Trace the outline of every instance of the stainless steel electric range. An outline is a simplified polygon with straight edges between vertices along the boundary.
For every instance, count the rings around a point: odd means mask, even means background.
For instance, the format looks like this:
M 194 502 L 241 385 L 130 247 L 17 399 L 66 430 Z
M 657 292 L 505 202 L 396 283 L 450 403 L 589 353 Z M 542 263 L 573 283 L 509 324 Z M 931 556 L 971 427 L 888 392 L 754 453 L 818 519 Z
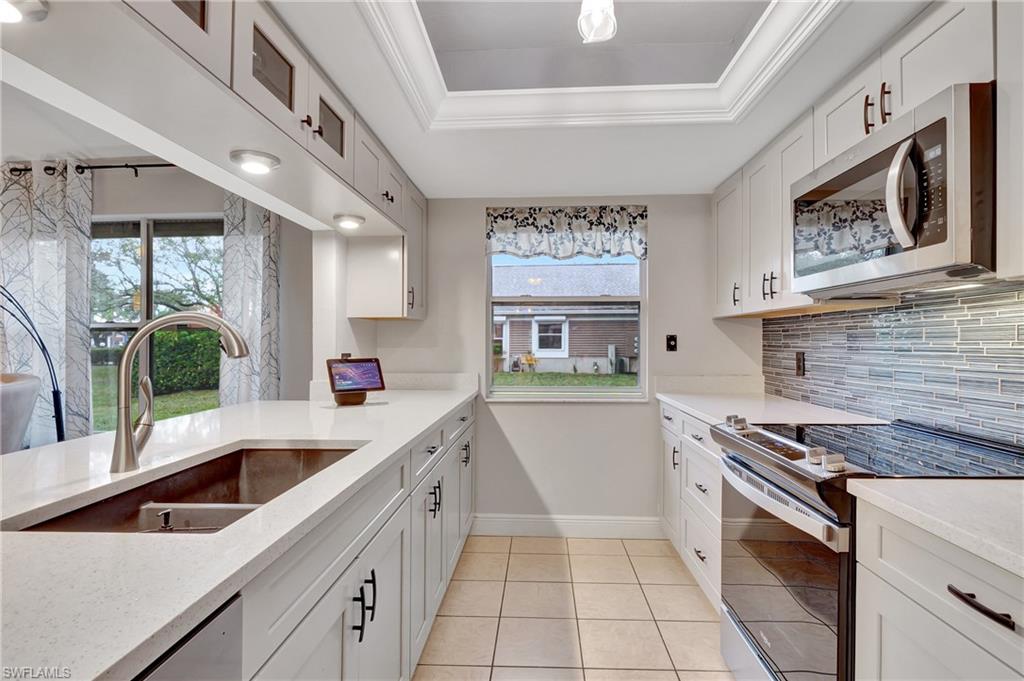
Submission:
M 796 425 L 752 427 L 743 418 L 730 416 L 727 423 L 712 427 L 712 438 L 722 449 L 722 653 L 736 678 L 784 681 L 849 681 L 853 680 L 856 499 L 846 491 L 846 480 L 861 477 L 1024 477 L 1024 448 L 900 422 L 880 426 Z

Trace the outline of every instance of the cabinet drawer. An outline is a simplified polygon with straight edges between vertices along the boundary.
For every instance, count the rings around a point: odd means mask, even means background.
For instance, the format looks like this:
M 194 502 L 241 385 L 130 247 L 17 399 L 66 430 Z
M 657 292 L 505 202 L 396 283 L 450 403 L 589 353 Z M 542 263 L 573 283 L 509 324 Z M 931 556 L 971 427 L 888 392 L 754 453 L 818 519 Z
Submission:
M 672 432 L 679 435 L 683 435 L 683 415 L 681 411 L 664 403 L 659 403 L 660 413 L 660 419 L 662 427 L 667 429 Z
M 1024 673 L 1024 635 L 1021 625 L 1024 620 L 1024 577 L 1015 575 L 984 560 L 870 504 L 858 502 L 857 560 L 887 582 L 1019 673 Z M 964 592 L 975 594 L 977 601 L 997 612 L 1009 614 L 1017 624 L 1013 632 L 965 604 L 948 590 L 950 585 Z
M 474 402 L 471 401 L 459 408 L 453 416 L 448 419 L 443 429 L 444 435 L 444 441 L 447 447 L 461 437 L 472 420 L 474 413 Z
M 688 415 L 683 414 L 683 429 L 684 439 L 695 445 L 699 446 L 712 455 L 717 457 L 719 454 L 719 447 L 713 442 L 709 425 Z
M 717 529 L 716 536 L 720 535 L 721 517 L 721 474 L 711 455 L 698 446 L 689 443 L 685 445 L 684 473 L 682 498 L 701 518 L 713 531 Z
M 429 433 L 414 444 L 411 451 L 412 458 L 413 488 L 420 482 L 440 459 L 443 452 L 444 442 L 442 429 L 439 428 Z
M 685 561 L 710 601 L 717 606 L 720 602 L 721 582 L 721 541 L 686 504 L 682 504 L 681 521 Z
M 241 591 L 245 613 L 243 629 L 245 678 L 250 678 L 294 629 L 331 585 L 353 561 L 359 551 L 409 494 L 409 461 L 403 457 L 360 490 L 350 499 L 254 579 Z

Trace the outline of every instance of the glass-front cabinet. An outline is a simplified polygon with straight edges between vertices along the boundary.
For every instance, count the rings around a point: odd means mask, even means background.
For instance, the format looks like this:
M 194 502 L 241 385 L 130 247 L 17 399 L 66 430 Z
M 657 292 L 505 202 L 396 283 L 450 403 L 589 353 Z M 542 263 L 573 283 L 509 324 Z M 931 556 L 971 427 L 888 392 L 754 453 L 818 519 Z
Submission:
M 354 113 L 345 101 L 321 74 L 312 66 L 309 70 L 309 100 L 310 134 L 308 142 L 308 149 L 337 175 L 351 185 L 354 180 Z
M 231 0 L 126 0 L 127 4 L 185 52 L 213 74 L 224 83 L 230 85 L 231 79 L 232 9 Z

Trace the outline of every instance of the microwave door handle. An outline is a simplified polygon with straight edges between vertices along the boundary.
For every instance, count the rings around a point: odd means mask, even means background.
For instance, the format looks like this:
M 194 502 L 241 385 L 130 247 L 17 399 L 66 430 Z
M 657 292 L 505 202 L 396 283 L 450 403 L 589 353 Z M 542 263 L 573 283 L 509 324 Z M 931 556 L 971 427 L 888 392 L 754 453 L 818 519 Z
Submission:
M 892 231 L 899 242 L 904 248 L 909 248 L 914 246 L 916 242 L 902 209 L 903 193 L 901 179 L 906 165 L 909 161 L 910 151 L 914 143 L 914 139 L 910 138 L 901 143 L 889 168 L 886 181 L 886 211 Z

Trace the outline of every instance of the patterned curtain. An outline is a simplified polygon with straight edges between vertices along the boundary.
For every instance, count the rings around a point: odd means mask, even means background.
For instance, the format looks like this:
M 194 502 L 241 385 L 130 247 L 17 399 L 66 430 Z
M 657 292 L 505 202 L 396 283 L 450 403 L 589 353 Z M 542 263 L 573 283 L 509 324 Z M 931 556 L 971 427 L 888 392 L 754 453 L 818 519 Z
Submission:
M 5 163 L 0 170 L 0 213 L 0 280 L 27 310 L 50 352 L 64 398 L 66 435 L 69 439 L 89 435 L 91 431 L 89 263 L 92 207 L 92 174 L 89 170 L 79 174 L 74 170 L 77 160 L 31 162 L 32 172 L 14 173 L 12 168 L 26 168 L 29 163 Z M 24 328 L 5 314 L 0 314 L 0 364 L 4 372 L 33 374 L 41 378 L 41 387 L 28 435 L 28 446 L 37 446 L 55 441 L 51 387 L 45 362 Z
M 272 212 L 231 193 L 225 193 L 223 260 L 223 292 L 222 313 L 224 318 L 240 330 L 249 347 L 250 357 L 242 359 L 221 358 L 220 383 L 220 404 L 226 405 L 255 400 L 276 400 L 279 396 L 280 375 L 279 366 L 279 287 L 278 272 L 280 217 Z
M 864 254 L 898 244 L 888 220 L 885 200 L 870 200 L 820 201 L 797 206 L 795 218 L 794 246 L 797 253 L 812 252 L 822 256 L 831 256 L 854 253 Z
M 548 256 L 558 259 L 565 259 L 580 255 L 601 256 L 632 255 L 643 261 L 647 256 L 647 207 L 636 205 L 620 206 L 534 207 L 487 208 L 486 212 L 487 228 L 487 253 L 492 254 L 503 253 L 521 257 Z

